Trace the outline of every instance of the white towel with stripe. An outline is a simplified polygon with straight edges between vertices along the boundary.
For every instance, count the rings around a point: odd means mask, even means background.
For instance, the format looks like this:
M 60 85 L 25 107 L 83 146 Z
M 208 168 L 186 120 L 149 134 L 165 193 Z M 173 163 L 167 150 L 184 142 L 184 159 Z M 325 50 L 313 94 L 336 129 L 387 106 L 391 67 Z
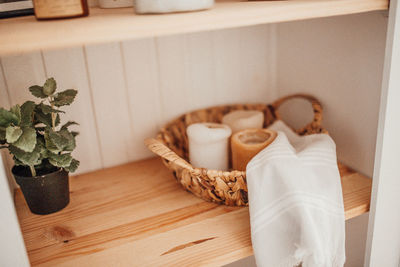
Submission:
M 278 131 L 278 135 L 274 142 L 263 150 L 252 159 L 247 166 L 246 172 L 248 188 L 252 242 L 256 261 L 258 267 L 292 267 L 300 264 L 304 267 L 343 267 L 345 260 L 345 219 L 341 184 L 336 155 L 336 145 L 329 135 L 323 134 L 316 134 L 300 137 L 281 121 L 276 121 L 269 129 Z

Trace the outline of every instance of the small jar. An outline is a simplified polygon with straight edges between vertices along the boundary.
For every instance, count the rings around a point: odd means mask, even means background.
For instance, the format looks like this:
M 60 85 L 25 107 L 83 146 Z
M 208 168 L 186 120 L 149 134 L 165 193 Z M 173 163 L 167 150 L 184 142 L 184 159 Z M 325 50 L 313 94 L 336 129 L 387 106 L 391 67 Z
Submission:
M 47 19 L 56 19 L 77 17 L 88 16 L 89 10 L 87 0 L 33 0 L 35 15 L 38 20 Z

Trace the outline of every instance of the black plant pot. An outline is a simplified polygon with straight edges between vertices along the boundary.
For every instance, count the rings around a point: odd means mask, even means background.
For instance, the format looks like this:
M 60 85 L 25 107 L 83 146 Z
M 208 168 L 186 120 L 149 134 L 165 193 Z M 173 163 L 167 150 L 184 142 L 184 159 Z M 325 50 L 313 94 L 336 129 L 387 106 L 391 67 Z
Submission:
M 18 185 L 20 186 L 26 201 L 32 213 L 43 215 L 56 212 L 67 206 L 69 202 L 69 180 L 68 173 L 63 169 L 59 169 L 47 174 L 40 174 L 34 177 L 29 176 L 30 174 L 29 168 L 21 166 L 13 166 L 12 172 Z

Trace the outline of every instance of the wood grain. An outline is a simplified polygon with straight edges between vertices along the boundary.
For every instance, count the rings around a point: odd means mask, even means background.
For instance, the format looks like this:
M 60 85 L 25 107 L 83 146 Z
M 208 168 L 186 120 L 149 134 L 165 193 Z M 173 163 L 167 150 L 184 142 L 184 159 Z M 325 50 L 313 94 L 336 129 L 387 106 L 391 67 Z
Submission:
M 388 8 L 388 0 L 320 0 L 240 2 L 239 0 L 232 0 L 228 1 L 218 1 L 214 8 L 203 12 L 196 12 L 161 15 L 135 15 L 131 8 L 109 10 L 96 8 L 91 9 L 90 17 L 65 20 L 37 22 L 33 16 L 2 20 L 0 24 L 0 35 L 3 39 L 0 43 L 0 55 L 27 52 L 36 50 L 68 47 L 86 44 L 91 44 L 139 38 L 212 30 L 268 23 L 272 23 L 331 16 L 358 13 L 379 10 L 384 10 Z
M 30 213 L 20 191 L 16 190 L 15 199 L 17 211 L 32 266 L 190 266 L 211 266 L 222 265 L 239 260 L 252 254 L 248 208 L 229 207 L 206 202 L 185 191 L 177 184 L 172 175 L 162 164 L 159 159 L 149 159 L 82 175 L 71 177 L 71 203 L 63 210 L 57 213 L 45 216 L 34 215 Z M 344 200 L 347 219 L 363 214 L 369 210 L 369 198 L 371 187 L 371 179 L 354 172 L 345 166 L 341 166 Z

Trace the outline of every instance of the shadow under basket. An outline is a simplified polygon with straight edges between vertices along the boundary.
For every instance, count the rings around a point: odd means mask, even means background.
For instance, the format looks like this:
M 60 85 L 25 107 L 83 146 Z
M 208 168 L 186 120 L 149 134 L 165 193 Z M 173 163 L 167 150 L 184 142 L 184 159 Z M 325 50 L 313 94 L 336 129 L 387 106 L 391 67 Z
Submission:
M 187 190 L 204 200 L 232 206 L 244 206 L 248 205 L 247 187 L 246 180 L 246 172 L 234 170 L 229 171 L 213 170 L 202 168 L 198 168 L 191 165 L 188 160 L 188 138 L 186 132 L 186 128 L 193 123 L 206 122 L 212 122 L 221 123 L 223 115 L 235 110 L 256 110 L 264 112 L 264 129 L 280 118 L 278 111 L 279 107 L 285 102 L 291 99 L 302 98 L 309 101 L 313 108 L 314 116 L 313 121 L 301 129 L 295 130 L 297 134 L 304 135 L 328 132 L 321 126 L 322 116 L 322 107 L 320 103 L 317 99 L 309 95 L 297 94 L 284 97 L 269 105 L 263 104 L 242 104 L 228 105 L 212 107 L 195 111 L 185 114 L 170 122 L 164 127 L 160 131 L 156 138 L 150 138 L 145 140 L 146 146 L 153 152 L 161 157 L 164 163 L 173 173 L 180 184 Z

